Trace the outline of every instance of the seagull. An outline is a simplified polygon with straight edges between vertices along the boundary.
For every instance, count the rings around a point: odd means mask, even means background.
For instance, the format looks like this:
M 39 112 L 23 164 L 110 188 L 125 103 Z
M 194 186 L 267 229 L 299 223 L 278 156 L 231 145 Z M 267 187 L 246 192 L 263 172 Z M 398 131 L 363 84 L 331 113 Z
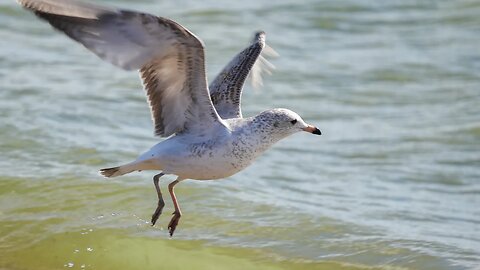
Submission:
M 136 171 L 153 170 L 161 172 L 152 177 L 158 198 L 158 205 L 151 219 L 152 227 L 156 223 L 165 205 L 159 184 L 160 177 L 167 175 L 178 176 L 168 187 L 175 211 L 168 225 L 169 235 L 173 236 L 182 214 L 173 188 L 185 179 L 208 180 L 226 178 L 243 170 L 275 143 L 288 136 L 301 131 L 321 135 L 319 128 L 308 124 L 295 112 L 282 108 L 267 110 L 253 117 L 243 117 L 240 105 L 243 86 L 249 73 L 255 83 L 261 84 L 261 73 L 272 67 L 261 52 L 273 51 L 265 43 L 265 32 L 257 32 L 251 45 L 235 56 L 208 87 L 206 76 L 204 44 L 194 34 L 175 21 L 145 13 L 108 7 L 71 0 L 16 0 L 19 4 L 85 47 L 102 59 L 125 70 L 139 70 L 150 109 L 156 137 L 168 137 L 130 163 L 100 170 L 104 177 L 116 177 Z

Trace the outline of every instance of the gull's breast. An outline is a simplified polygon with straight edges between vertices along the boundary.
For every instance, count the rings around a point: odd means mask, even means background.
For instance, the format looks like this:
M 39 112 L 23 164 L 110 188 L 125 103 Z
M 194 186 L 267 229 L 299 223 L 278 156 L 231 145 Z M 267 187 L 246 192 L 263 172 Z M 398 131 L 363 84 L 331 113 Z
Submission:
M 219 141 L 212 140 L 204 142 L 186 145 L 185 151 L 182 154 L 170 156 L 166 167 L 167 173 L 172 173 L 188 179 L 205 180 L 210 180 L 228 177 L 237 173 L 249 166 L 265 149 L 254 140 L 243 136 L 233 136 Z

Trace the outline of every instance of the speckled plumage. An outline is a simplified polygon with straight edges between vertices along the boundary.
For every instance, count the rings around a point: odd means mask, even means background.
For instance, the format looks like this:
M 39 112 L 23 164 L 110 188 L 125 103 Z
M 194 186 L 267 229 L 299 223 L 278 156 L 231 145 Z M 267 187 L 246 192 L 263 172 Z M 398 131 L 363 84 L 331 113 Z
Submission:
M 173 189 L 174 185 L 185 179 L 207 180 L 224 178 L 232 175 L 246 168 L 260 155 L 279 140 L 299 131 L 305 131 L 315 134 L 321 134 L 318 129 L 305 123 L 296 113 L 286 109 L 274 109 L 265 111 L 254 117 L 243 118 L 240 107 L 241 93 L 245 80 L 250 73 L 255 84 L 261 84 L 261 71 L 269 72 L 272 67 L 261 54 L 265 48 L 273 52 L 265 43 L 265 33 L 260 31 L 256 34 L 252 44 L 237 55 L 220 73 L 212 83 L 209 90 L 206 80 L 204 48 L 203 44 L 195 35 L 179 24 L 171 20 L 144 13 L 109 8 L 75 1 L 57 0 L 16 0 L 22 5 L 53 26 L 84 46 L 102 59 L 124 69 L 139 69 L 151 111 L 156 135 L 169 138 L 157 144 L 133 162 L 113 168 L 102 169 L 101 173 L 107 177 L 115 177 L 135 171 L 148 170 L 163 171 L 153 179 L 159 198 L 159 204 L 151 219 L 154 225 L 162 211 L 164 204 L 158 183 L 160 177 L 165 174 L 177 174 L 177 179 L 168 186 L 175 208 L 175 212 L 169 226 L 171 236 L 178 223 L 181 213 Z
M 302 130 L 308 126 L 297 114 L 286 109 L 272 109 L 264 112 L 254 117 L 226 119 L 227 128 L 218 130 L 213 137 L 202 138 L 192 134 L 179 134 L 159 143 L 143 154 L 133 163 L 122 166 L 118 174 L 122 174 L 135 170 L 160 170 L 167 174 L 175 174 L 181 179 L 188 179 L 205 180 L 225 178 L 234 174 L 245 168 L 272 145 L 281 139 L 289 135 Z M 295 125 L 291 124 L 293 119 L 298 120 Z

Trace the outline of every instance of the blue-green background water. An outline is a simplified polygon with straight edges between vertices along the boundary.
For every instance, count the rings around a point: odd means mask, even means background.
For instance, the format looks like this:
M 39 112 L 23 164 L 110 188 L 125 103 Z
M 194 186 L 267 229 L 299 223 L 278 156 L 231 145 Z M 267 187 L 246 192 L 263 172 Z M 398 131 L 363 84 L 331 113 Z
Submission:
M 136 73 L 122 71 L 102 62 L 85 49 L 58 33 L 11 1 L 0 1 L 0 268 L 11 269 L 105 269 L 132 264 L 140 269 L 161 268 L 163 262 L 182 269 L 171 260 L 177 255 L 187 262 L 182 268 L 226 269 L 222 265 L 265 268 L 278 266 L 287 269 L 354 269 L 366 267 L 409 269 L 476 269 L 480 261 L 480 1 L 335 1 L 251 0 L 239 1 L 98 1 L 105 4 L 145 11 L 177 20 L 202 38 L 207 48 L 207 62 L 210 80 L 235 54 L 246 46 L 255 31 L 261 29 L 267 31 L 267 41 L 281 56 L 271 61 L 278 67 L 260 92 L 246 87 L 243 99 L 243 113 L 248 116 L 273 107 L 290 108 L 321 129 L 322 137 L 298 134 L 279 143 L 247 170 L 222 181 L 201 182 L 185 181 L 176 189 L 184 214 L 174 239 L 169 240 L 165 229 L 172 206 L 167 200 L 167 208 L 157 227 L 150 227 L 147 222 L 157 202 L 149 171 L 106 181 L 96 173 L 99 168 L 127 162 L 159 141 L 153 135 L 148 108 Z

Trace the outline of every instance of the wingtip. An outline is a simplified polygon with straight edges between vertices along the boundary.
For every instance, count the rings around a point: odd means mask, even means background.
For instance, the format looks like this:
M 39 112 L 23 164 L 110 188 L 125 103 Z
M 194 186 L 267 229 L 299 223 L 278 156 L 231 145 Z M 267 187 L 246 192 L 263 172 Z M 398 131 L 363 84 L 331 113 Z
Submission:
M 38 15 L 38 13 L 42 13 L 72 17 L 77 17 L 87 19 L 98 19 L 101 14 L 112 12 L 118 12 L 114 9 L 94 4 L 87 2 L 72 0 L 67 1 L 61 0 L 17 0 L 15 1 L 24 8 L 34 12 Z
M 266 34 L 266 32 L 262 30 L 258 30 L 255 34 L 256 39 L 257 38 L 261 36 L 263 36 L 263 38 Z
M 20 0 L 15 0 L 15 2 L 22 6 L 25 9 L 32 9 L 34 8 L 32 4 L 33 3 L 28 2 L 30 1 Z
M 46 12 L 47 11 L 43 9 L 48 9 L 48 4 L 47 4 L 42 1 L 23 0 L 16 0 L 16 2 L 24 8 L 29 10 L 36 11 Z
M 262 30 L 258 30 L 260 31 L 255 32 L 254 38 L 254 42 L 261 42 L 259 43 L 263 44 L 265 43 L 265 39 L 266 33 Z
M 265 31 L 261 30 L 255 32 L 255 34 L 253 42 L 260 43 L 263 49 L 262 55 L 263 54 L 268 57 L 278 57 L 279 55 L 274 49 L 267 44 L 266 43 L 266 35 Z
M 252 68 L 250 75 L 252 85 L 254 89 L 259 89 L 263 84 L 262 73 L 266 73 L 270 75 L 275 68 L 275 66 L 268 61 L 265 57 L 277 57 L 280 55 L 276 51 L 265 42 L 265 36 L 266 36 L 265 32 L 260 30 L 255 33 L 255 37 L 254 41 L 262 47 L 262 51 Z

